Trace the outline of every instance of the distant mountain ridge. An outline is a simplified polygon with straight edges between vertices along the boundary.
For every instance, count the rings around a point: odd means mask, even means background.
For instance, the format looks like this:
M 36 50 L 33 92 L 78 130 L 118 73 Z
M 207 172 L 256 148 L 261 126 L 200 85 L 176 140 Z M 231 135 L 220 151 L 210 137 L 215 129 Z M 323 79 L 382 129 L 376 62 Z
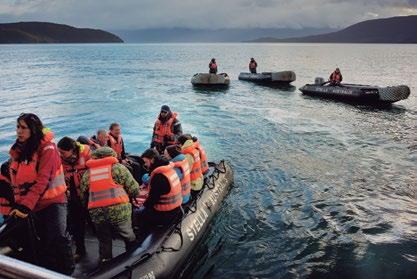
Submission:
M 67 25 L 44 22 L 20 22 L 16 23 L 8 23 L 0 24 L 0 44 L 25 43 L 122 43 L 123 40 L 111 33 L 99 29 L 77 28 Z
M 417 15 L 413 15 L 411 16 L 406 16 L 369 20 L 358 23 L 336 32 L 303 37 L 287 38 L 283 39 L 279 38 L 259 38 L 250 42 L 299 42 L 322 43 L 408 43 L 413 44 L 417 43 Z
M 151 29 L 125 30 L 113 30 L 111 31 L 121 37 L 125 42 L 132 43 L 164 43 L 187 42 L 239 42 L 246 41 L 265 36 L 282 38 L 300 36 L 304 36 L 334 31 L 334 29 L 326 28 L 308 28 L 300 29 L 278 28 L 244 28 L 216 29 L 212 30 L 208 29 L 178 28 L 155 28 Z

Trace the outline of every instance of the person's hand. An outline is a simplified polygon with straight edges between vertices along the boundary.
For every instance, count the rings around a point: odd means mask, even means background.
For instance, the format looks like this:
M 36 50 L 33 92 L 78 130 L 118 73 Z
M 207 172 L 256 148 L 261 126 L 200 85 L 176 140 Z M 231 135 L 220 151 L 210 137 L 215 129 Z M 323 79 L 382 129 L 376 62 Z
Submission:
M 26 218 L 31 211 L 28 207 L 27 207 L 23 205 L 17 204 L 15 205 L 14 205 L 10 213 L 10 216 L 14 216 L 20 218 Z

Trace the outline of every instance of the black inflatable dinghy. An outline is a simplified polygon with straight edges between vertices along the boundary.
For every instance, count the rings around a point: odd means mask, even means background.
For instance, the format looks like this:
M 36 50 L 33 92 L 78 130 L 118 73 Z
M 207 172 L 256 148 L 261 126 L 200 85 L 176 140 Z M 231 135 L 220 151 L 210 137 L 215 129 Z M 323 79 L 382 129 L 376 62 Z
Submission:
M 113 252 L 119 255 L 102 265 L 98 265 L 97 240 L 91 236 L 87 236 L 87 256 L 78 264 L 72 276 L 79 278 L 177 278 L 181 273 L 189 258 L 205 234 L 214 216 L 221 206 L 234 180 L 234 172 L 228 163 L 222 161 L 217 164 L 211 162 L 209 172 L 205 179 L 204 187 L 190 204 L 184 208 L 184 214 L 167 229 L 157 228 L 147 235 L 132 249 L 125 253 L 120 240 L 113 241 Z M 64 276 L 36 266 L 36 268 L 27 263 L 6 257 L 10 260 L 4 262 L 4 269 L 0 263 L 0 278 L 15 278 L 10 274 L 18 274 L 20 278 L 42 278 L 46 273 L 48 278 L 64 278 Z M 0 234 L 7 230 L 3 224 Z
M 316 78 L 315 84 L 307 84 L 300 88 L 300 91 L 304 94 L 312 96 L 333 99 L 353 103 L 373 105 L 387 105 L 402 100 L 407 99 L 410 94 L 410 88 L 405 85 L 383 87 L 367 85 L 351 84 L 347 84 L 343 83 L 339 85 L 333 85 L 324 82 L 323 78 Z

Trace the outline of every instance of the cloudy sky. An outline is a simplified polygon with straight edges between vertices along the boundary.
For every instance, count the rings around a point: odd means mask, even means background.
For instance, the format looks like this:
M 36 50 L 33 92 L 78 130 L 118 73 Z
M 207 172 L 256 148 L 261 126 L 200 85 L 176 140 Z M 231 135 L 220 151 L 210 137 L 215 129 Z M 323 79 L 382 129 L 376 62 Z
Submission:
M 47 21 L 67 24 L 79 27 L 90 27 L 114 30 L 121 29 L 138 29 L 175 27 L 208 28 L 212 29 L 241 27 L 284 28 L 323 27 L 340 28 L 367 19 L 380 18 L 401 15 L 417 14 L 417 0 L 0 0 L 0 22 L 33 21 Z

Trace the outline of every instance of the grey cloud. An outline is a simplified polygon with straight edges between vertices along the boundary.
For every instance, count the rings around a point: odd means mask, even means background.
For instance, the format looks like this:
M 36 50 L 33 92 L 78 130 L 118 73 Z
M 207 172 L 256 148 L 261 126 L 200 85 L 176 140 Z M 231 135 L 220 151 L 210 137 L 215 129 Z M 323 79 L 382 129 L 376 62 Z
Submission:
M 206 28 L 273 27 L 292 28 L 315 27 L 344 27 L 362 20 L 399 15 L 417 14 L 417 0 L 275 0 L 165 0 L 126 0 L 122 1 L 106 0 L 86 0 L 82 1 L 64 0 L 19 0 L 15 1 L 0 1 L 0 21 L 26 21 L 30 20 L 58 22 L 83 27 L 91 27 L 109 29 L 163 28 L 170 27 Z

